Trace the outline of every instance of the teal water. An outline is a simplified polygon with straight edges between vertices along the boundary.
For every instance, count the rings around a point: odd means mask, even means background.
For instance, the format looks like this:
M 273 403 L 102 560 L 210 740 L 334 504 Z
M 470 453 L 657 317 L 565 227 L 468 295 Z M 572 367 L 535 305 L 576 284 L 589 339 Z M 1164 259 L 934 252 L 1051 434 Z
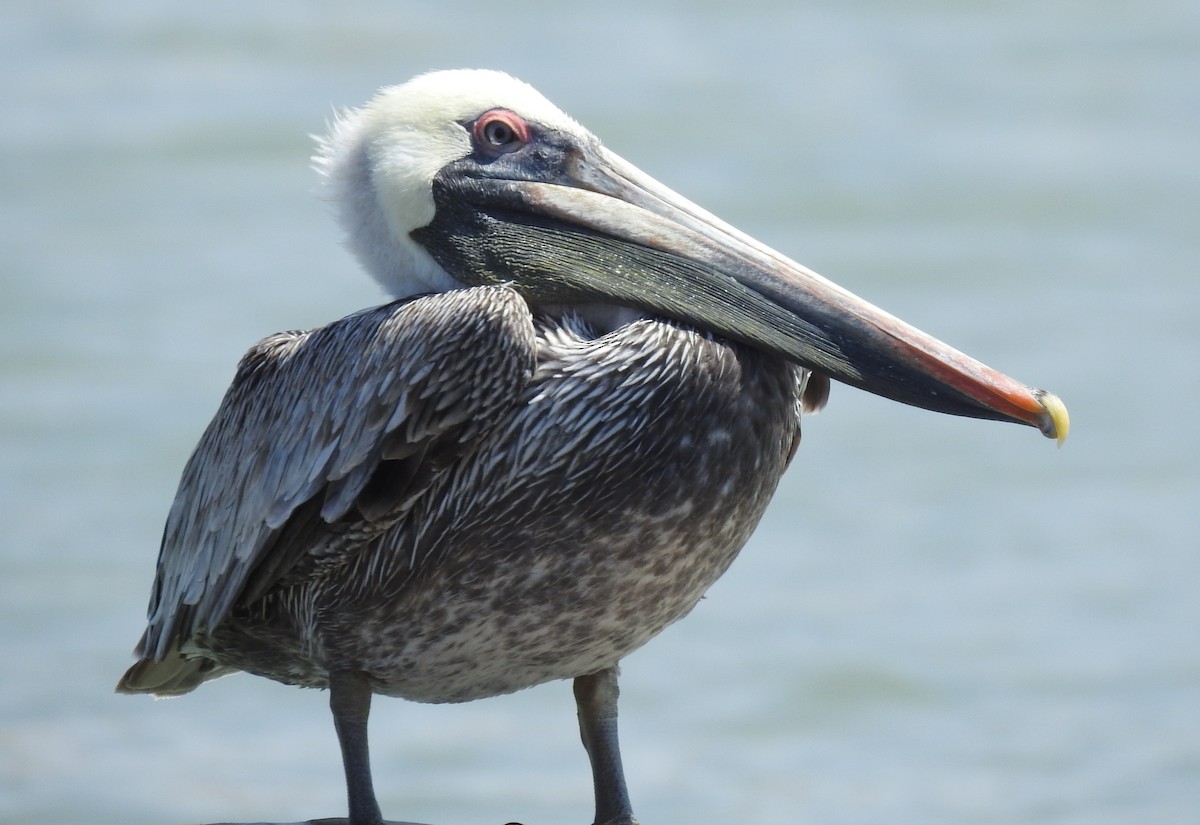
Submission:
M 383 299 L 343 250 L 306 158 L 330 111 L 425 69 L 472 65 L 506 69 L 531 82 L 638 166 L 766 242 L 1003 371 L 1061 394 L 1073 413 L 1074 434 L 1061 451 L 1029 430 L 919 413 L 836 385 L 828 410 L 807 422 L 805 443 L 757 536 L 697 611 L 625 662 L 622 735 L 634 802 L 644 823 L 1185 823 L 1200 812 L 1200 429 L 1196 426 L 1200 239 L 1200 8 L 1187 2 L 958 4 L 949 2 L 596 4 L 580 10 L 539 4 L 61 2 L 0 7 L 0 772 L 0 823 L 171 823 L 300 819 L 343 812 L 340 766 L 323 696 L 237 675 L 175 701 L 154 702 L 111 693 L 141 626 L 160 533 L 179 472 L 247 345 L 271 331 L 320 324 Z M 566 683 L 451 708 L 379 700 L 373 715 L 373 755 L 381 801 L 390 817 L 449 824 L 588 822 L 591 790 Z

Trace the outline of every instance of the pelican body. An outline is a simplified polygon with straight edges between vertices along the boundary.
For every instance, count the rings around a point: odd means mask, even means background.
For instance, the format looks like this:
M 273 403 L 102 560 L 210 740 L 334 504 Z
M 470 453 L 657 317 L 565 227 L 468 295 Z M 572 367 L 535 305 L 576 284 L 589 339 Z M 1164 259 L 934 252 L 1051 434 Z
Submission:
M 166 526 L 144 635 L 118 691 L 172 696 L 237 670 L 296 685 L 328 689 L 346 771 L 350 824 L 379 824 L 367 753 L 367 717 L 373 693 L 425 702 L 463 702 L 573 678 L 581 732 L 594 774 L 597 825 L 635 823 L 621 768 L 616 726 L 618 661 L 690 611 L 733 560 L 755 527 L 799 444 L 801 413 L 824 405 L 830 378 L 935 411 L 1029 424 L 1060 440 L 1068 428 L 1064 406 L 1051 394 L 1028 388 L 931 338 L 730 227 L 620 159 L 531 88 L 496 71 L 430 73 L 388 90 L 336 123 L 316 159 L 339 206 L 351 249 L 396 300 L 314 330 L 273 335 L 251 348 L 185 470 Z

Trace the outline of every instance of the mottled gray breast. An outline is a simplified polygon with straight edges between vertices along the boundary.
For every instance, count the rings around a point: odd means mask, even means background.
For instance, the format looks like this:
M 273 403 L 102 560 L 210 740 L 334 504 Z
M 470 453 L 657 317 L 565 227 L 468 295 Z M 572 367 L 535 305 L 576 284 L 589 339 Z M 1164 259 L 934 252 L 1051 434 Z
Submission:
M 329 667 L 357 667 L 370 673 L 377 691 L 423 701 L 461 701 L 594 671 L 615 662 L 689 611 L 726 568 L 754 529 L 796 445 L 803 371 L 771 356 L 671 323 L 643 318 L 597 336 L 582 320 L 571 315 L 536 319 L 536 368 L 502 414 L 469 446 L 448 458 L 381 532 L 350 544 L 326 543 L 320 554 L 308 553 L 275 588 L 233 614 L 207 646 L 221 662 L 285 681 L 321 686 Z

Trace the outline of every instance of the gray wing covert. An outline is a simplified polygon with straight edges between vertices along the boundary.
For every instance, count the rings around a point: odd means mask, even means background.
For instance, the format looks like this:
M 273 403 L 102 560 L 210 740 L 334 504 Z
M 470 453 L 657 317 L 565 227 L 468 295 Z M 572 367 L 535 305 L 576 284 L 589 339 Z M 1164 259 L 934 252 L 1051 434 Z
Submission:
M 166 526 L 149 611 L 149 624 L 138 653 L 156 661 L 197 633 L 217 626 L 236 602 L 267 589 L 312 548 L 285 531 L 299 510 L 330 525 L 351 518 L 362 536 L 391 526 L 439 469 L 467 450 L 513 407 L 534 370 L 534 329 L 527 305 L 511 288 L 491 286 L 454 291 L 367 310 L 313 331 L 281 333 L 262 340 L 242 358 L 233 382 L 184 471 Z

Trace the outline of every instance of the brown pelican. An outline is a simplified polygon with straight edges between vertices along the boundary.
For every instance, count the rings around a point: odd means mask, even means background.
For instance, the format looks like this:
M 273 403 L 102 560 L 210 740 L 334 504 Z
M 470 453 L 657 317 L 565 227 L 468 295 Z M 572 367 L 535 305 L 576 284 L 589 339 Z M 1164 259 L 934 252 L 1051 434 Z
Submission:
M 373 693 L 428 702 L 462 702 L 571 677 L 595 787 L 595 823 L 633 823 L 617 742 L 618 662 L 691 609 L 731 562 L 752 532 L 798 444 L 800 413 L 823 405 L 830 378 L 933 411 L 1028 424 L 1061 441 L 1067 433 L 1067 413 L 1056 397 L 1012 380 L 933 339 L 734 229 L 637 170 L 528 86 L 497 72 L 455 71 L 423 75 L 340 117 L 316 159 L 338 205 L 352 251 L 397 300 L 312 331 L 274 334 L 250 349 L 185 470 L 165 528 L 145 633 L 118 691 L 175 696 L 238 669 L 293 685 L 327 688 L 346 773 L 351 824 L 381 823 L 367 757 L 367 717 Z

